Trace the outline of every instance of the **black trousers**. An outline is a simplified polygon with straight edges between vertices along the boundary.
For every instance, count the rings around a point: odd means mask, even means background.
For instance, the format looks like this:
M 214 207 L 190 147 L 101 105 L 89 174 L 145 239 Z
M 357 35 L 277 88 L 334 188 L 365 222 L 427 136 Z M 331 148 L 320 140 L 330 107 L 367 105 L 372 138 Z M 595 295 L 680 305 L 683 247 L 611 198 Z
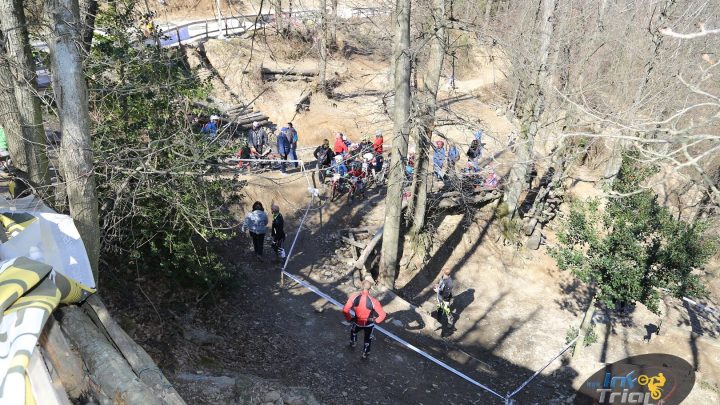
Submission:
M 250 234 L 252 238 L 254 250 L 257 255 L 262 256 L 263 254 L 264 234 L 261 234 L 255 233 L 251 231 Z
M 360 329 L 362 329 L 364 333 L 364 340 L 363 353 L 370 353 L 371 343 L 373 339 L 373 333 L 375 324 L 370 324 L 366 326 L 360 326 L 356 323 L 352 323 L 350 337 L 352 343 L 357 342 L 357 336 Z

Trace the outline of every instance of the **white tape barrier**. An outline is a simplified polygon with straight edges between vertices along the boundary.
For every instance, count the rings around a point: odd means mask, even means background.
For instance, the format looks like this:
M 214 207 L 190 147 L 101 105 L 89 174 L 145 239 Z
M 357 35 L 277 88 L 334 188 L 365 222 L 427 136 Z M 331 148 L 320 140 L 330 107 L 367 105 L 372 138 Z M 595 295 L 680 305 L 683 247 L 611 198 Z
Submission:
M 549 361 L 543 367 L 538 370 L 529 378 L 515 390 L 507 395 L 506 400 L 510 401 L 509 400 L 524 388 L 534 379 L 545 369 L 553 362 L 575 344 L 579 337 L 578 335 L 569 343 L 554 357 Z

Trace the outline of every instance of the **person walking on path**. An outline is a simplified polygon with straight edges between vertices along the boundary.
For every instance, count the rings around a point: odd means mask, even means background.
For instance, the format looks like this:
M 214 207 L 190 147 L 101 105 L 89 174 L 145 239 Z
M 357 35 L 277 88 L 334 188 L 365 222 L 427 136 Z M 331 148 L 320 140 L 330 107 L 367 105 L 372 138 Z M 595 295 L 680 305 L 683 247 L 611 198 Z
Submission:
M 335 155 L 332 149 L 330 149 L 329 143 L 329 139 L 324 139 L 322 145 L 318 146 L 315 150 L 313 154 L 317 161 L 318 179 L 321 184 L 324 183 L 325 177 L 325 170 L 331 166 L 333 159 Z
M 355 348 L 357 341 L 357 336 L 360 329 L 364 331 L 364 342 L 362 358 L 365 359 L 369 357 L 375 324 L 381 324 L 386 317 L 386 315 L 380 303 L 374 298 L 370 296 L 369 291 L 372 286 L 372 282 L 366 279 L 362 283 L 362 291 L 351 296 L 346 303 L 343 309 L 343 313 L 347 321 L 352 323 L 350 334 L 350 347 Z M 350 314 L 351 309 L 354 313 L 354 316 Z
M 248 230 L 252 239 L 255 254 L 261 262 L 263 259 L 263 244 L 268 222 L 268 218 L 265 212 L 262 204 L 257 200 L 252 207 L 252 211 L 247 214 L 244 219 L 243 230 Z
M 271 206 L 272 221 L 271 234 L 273 241 L 272 246 L 277 255 L 281 258 L 285 258 L 285 252 L 283 246 L 285 239 L 286 235 L 284 231 L 284 219 L 282 215 L 279 210 L 279 206 L 273 203 Z
M 281 160 L 280 167 L 281 173 L 285 174 L 286 168 L 287 163 L 284 161 L 288 159 L 288 156 L 291 152 L 291 142 L 289 133 L 288 128 L 283 128 L 280 132 L 277 137 L 277 150 Z

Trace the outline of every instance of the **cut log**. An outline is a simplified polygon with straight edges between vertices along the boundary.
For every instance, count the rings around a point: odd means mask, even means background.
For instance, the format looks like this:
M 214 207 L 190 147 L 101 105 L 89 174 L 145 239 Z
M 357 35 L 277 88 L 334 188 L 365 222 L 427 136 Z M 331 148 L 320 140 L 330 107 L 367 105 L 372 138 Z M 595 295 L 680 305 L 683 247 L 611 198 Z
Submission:
M 301 81 L 310 82 L 314 80 L 312 77 L 295 75 L 284 75 L 278 74 L 276 75 L 264 75 L 263 78 L 266 81 L 276 81 L 280 80 L 287 81 Z
M 275 68 L 261 67 L 261 73 L 264 75 L 276 75 L 299 76 L 304 76 L 311 77 L 319 75 L 319 69 L 301 69 L 293 67 L 285 69 L 279 68 Z
M 147 352 L 132 339 L 127 334 L 117 323 L 112 317 L 102 301 L 97 295 L 93 295 L 88 298 L 86 302 L 95 313 L 114 343 L 130 365 L 137 376 L 161 398 L 167 405 L 185 405 L 185 401 L 180 396 L 157 366 L 153 359 L 149 356 Z
M 346 237 L 341 237 L 342 240 L 353 247 L 358 247 L 356 248 L 364 249 L 366 246 L 366 244 L 359 242 L 356 241 L 352 235 L 353 234 L 350 234 L 350 238 Z M 350 250 L 354 251 L 353 252 L 355 251 L 354 248 Z M 357 257 L 353 258 L 357 260 Z
M 58 309 L 62 316 L 61 325 L 62 329 L 77 348 L 89 370 L 92 378 L 100 387 L 115 403 L 124 404 L 162 405 L 162 401 L 137 377 L 123 357 L 107 340 L 82 310 L 76 306 L 69 306 Z
M 252 127 L 252 122 L 248 122 L 250 123 L 239 124 L 237 125 L 243 128 L 248 129 Z M 259 120 L 257 121 L 260 126 L 268 125 L 270 122 L 270 121 L 266 119 L 267 120 Z
M 48 320 L 46 325 L 39 339 L 40 347 L 44 358 L 49 364 L 47 365 L 51 375 L 61 381 L 65 390 L 71 399 L 76 400 L 91 390 L 88 378 L 84 370 L 82 361 L 76 352 L 73 350 L 63 334 L 57 321 L 51 316 Z
M 239 118 L 238 120 L 234 121 L 234 124 L 242 126 L 245 125 L 250 125 L 255 121 L 259 122 L 263 121 L 267 122 L 269 118 L 265 115 L 258 115 L 260 116 L 256 116 L 248 118 Z

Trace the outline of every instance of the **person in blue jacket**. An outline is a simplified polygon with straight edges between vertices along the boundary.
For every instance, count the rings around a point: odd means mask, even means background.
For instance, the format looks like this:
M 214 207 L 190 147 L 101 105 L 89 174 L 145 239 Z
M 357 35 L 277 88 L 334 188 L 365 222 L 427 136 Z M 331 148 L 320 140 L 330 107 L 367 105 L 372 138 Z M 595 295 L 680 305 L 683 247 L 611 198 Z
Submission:
M 433 158 L 434 174 L 438 180 L 443 180 L 443 168 L 446 158 L 444 146 L 444 142 L 441 140 L 436 141 L 436 146 L 433 154 Z
M 281 172 L 285 174 L 286 168 L 286 161 L 291 150 L 291 142 L 287 128 L 283 128 L 280 132 L 277 137 L 277 150 L 280 157 L 282 161 L 280 167 Z
M 286 127 L 282 129 L 286 129 L 288 134 L 288 138 L 290 141 L 290 149 L 289 158 L 292 160 L 298 160 L 297 151 L 298 141 L 299 139 L 297 130 L 293 126 L 292 122 L 288 122 Z M 299 167 L 299 162 L 294 162 L 293 164 L 295 168 Z
M 449 170 L 455 171 L 455 167 L 460 157 L 459 151 L 458 150 L 455 144 L 453 143 L 448 142 L 448 166 Z
M 334 159 L 335 159 L 335 163 L 332 168 L 333 172 L 340 175 L 341 178 L 344 178 L 348 173 L 348 169 L 344 162 L 343 156 L 341 155 L 336 155 Z

